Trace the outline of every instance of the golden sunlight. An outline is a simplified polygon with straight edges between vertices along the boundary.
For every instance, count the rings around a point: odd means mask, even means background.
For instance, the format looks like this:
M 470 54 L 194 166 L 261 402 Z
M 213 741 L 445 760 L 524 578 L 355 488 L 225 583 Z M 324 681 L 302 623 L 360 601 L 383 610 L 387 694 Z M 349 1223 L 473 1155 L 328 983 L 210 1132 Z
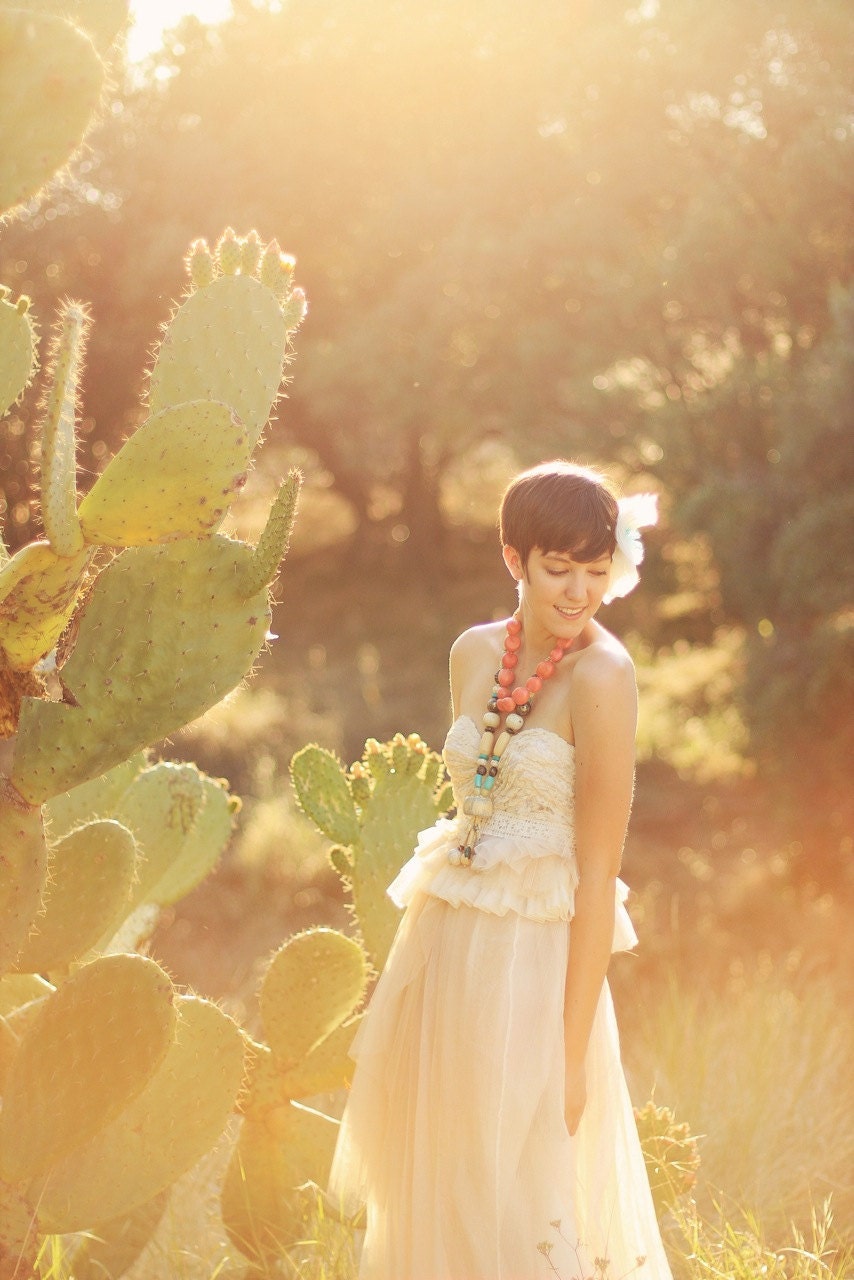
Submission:
M 128 55 L 132 61 L 139 61 L 156 49 L 161 42 L 164 31 L 176 25 L 185 16 L 194 15 L 203 22 L 210 23 L 221 21 L 228 17 L 231 11 L 231 0 L 131 0 L 131 25 L 128 37 Z

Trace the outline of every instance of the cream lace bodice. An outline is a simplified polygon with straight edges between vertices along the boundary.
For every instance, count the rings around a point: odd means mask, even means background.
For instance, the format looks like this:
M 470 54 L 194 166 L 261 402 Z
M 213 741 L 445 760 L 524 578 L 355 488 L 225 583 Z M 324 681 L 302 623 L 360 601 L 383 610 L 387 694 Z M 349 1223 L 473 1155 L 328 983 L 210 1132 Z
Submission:
M 447 734 L 443 755 L 451 781 L 459 816 L 441 820 L 420 835 L 413 857 L 406 863 L 387 892 L 399 906 L 407 906 L 419 891 L 444 899 L 454 906 L 467 905 L 501 916 L 510 911 L 540 921 L 570 920 L 574 912 L 575 893 L 579 880 L 575 849 L 574 816 L 574 747 L 551 730 L 535 727 L 523 730 L 508 745 L 493 789 L 494 813 L 481 827 L 472 866 L 451 866 L 447 853 L 463 839 L 471 821 L 462 815 L 463 802 L 472 789 L 481 734 L 471 717 L 460 716 Z M 614 949 L 629 949 L 637 940 L 623 904 L 628 888 L 619 881 Z
M 550 730 L 535 727 L 524 730 L 509 742 L 493 788 L 494 814 L 483 827 L 483 834 L 516 836 L 537 841 L 560 841 L 566 854 L 574 860 L 574 748 L 564 739 Z M 471 717 L 461 716 L 453 724 L 446 739 L 443 755 L 451 780 L 457 810 L 462 812 L 464 800 L 472 791 L 481 734 Z

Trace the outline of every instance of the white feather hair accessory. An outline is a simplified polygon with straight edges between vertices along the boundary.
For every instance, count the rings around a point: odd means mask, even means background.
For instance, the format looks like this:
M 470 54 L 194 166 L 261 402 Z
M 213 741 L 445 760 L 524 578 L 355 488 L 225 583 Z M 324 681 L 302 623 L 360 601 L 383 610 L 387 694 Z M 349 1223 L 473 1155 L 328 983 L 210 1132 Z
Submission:
M 638 566 L 644 558 L 644 550 L 639 530 L 644 527 L 655 526 L 658 521 L 658 498 L 656 494 L 644 493 L 618 499 L 618 516 L 616 530 L 616 546 L 612 560 L 608 589 L 602 600 L 606 604 L 629 593 L 639 582 Z

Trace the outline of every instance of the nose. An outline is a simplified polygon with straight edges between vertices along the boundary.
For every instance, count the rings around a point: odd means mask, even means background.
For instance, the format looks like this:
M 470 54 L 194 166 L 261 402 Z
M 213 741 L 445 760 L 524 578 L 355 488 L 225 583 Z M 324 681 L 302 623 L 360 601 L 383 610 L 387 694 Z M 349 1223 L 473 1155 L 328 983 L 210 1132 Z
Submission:
M 586 597 L 585 580 L 584 570 L 577 568 L 573 568 L 568 572 L 564 582 L 564 596 L 570 603 L 581 604 Z

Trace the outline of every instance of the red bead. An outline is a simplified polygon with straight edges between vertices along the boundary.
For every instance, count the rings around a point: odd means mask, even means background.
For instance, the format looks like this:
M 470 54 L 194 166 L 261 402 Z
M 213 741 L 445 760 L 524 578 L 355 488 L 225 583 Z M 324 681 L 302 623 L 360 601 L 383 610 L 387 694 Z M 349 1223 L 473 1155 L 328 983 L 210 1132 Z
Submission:
M 505 696 L 498 699 L 497 705 L 499 710 L 504 713 L 514 712 L 516 704 L 512 696 Z
M 514 653 L 505 652 L 502 658 L 502 667 L 511 669 L 516 667 L 518 660 L 518 655 Z
M 526 687 L 515 687 L 512 693 L 512 700 L 517 707 L 523 705 L 528 702 L 529 692 Z
M 498 673 L 497 679 L 497 683 L 506 689 L 512 684 L 515 677 L 512 669 L 504 668 Z
M 522 628 L 522 624 L 518 619 L 512 617 L 507 621 L 506 631 L 512 635 L 518 635 Z
M 543 680 L 545 680 L 552 676 L 555 670 L 555 664 L 548 660 L 543 660 L 536 666 L 536 674 Z
M 549 654 L 549 659 L 554 663 L 560 662 L 566 652 L 561 646 L 557 646 L 551 650 Z
M 509 634 L 505 639 L 505 644 L 504 646 L 506 651 L 515 652 L 519 650 L 521 646 L 521 636 Z
M 532 694 L 538 693 L 542 687 L 543 680 L 538 675 L 533 675 L 526 680 L 526 689 Z

